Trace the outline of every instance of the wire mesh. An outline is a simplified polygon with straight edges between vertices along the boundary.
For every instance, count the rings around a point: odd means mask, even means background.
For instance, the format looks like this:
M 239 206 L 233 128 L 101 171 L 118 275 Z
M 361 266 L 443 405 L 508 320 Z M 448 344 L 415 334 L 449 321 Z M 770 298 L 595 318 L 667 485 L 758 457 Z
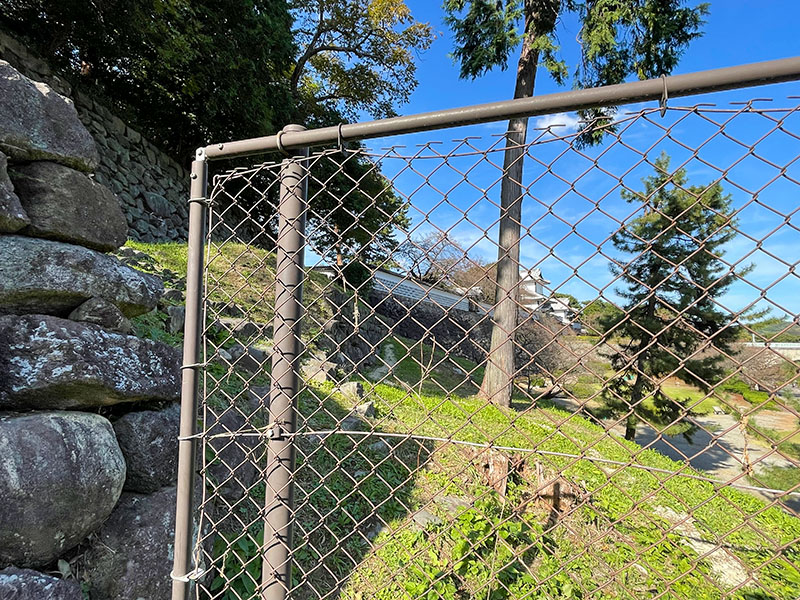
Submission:
M 211 183 L 207 254 L 200 470 L 204 486 L 196 559 L 206 573 L 196 586 L 197 598 L 239 599 L 261 597 L 266 490 L 271 484 L 266 449 L 276 425 L 269 416 L 271 364 L 276 345 L 276 249 L 281 243 L 278 222 L 281 164 L 298 160 L 306 169 L 308 185 L 301 360 L 296 365 L 303 382 L 295 396 L 296 432 L 288 434 L 294 451 L 291 570 L 283 595 L 297 599 L 772 598 L 800 598 L 800 416 L 797 246 L 800 181 L 800 106 L 791 98 L 783 104 L 759 99 L 731 106 L 703 105 L 640 110 L 620 116 L 598 146 L 588 146 L 569 114 L 530 122 L 529 141 L 515 149 L 524 167 L 517 191 L 519 240 L 498 255 L 501 204 L 507 138 L 502 127 L 447 142 L 429 141 L 375 150 L 357 146 L 251 165 L 216 174 Z M 495 285 L 504 260 L 513 267 L 508 289 Z M 513 302 L 513 326 L 505 328 L 496 312 Z

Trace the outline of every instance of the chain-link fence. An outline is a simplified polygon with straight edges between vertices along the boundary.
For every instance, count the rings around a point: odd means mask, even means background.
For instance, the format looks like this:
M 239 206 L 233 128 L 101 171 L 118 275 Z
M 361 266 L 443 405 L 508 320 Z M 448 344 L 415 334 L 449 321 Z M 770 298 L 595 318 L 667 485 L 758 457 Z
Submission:
M 800 243 L 800 103 L 791 99 L 632 109 L 603 124 L 600 143 L 590 144 L 586 124 L 570 113 L 530 118 L 525 143 L 503 123 L 475 126 L 457 140 L 430 141 L 430 132 L 394 139 L 378 150 L 345 140 L 340 127 L 334 149 L 298 151 L 211 174 L 208 194 L 195 182 L 196 215 L 208 209 L 202 315 L 187 317 L 201 325 L 202 356 L 187 351 L 182 444 L 196 448 L 201 483 L 192 512 L 196 532 L 180 531 L 175 556 L 191 546 L 192 574 L 176 577 L 176 586 L 198 598 L 384 599 L 800 598 L 800 415 L 797 247 Z M 200 373 L 199 430 L 194 431 L 191 390 Z M 199 291 L 199 255 L 189 262 Z

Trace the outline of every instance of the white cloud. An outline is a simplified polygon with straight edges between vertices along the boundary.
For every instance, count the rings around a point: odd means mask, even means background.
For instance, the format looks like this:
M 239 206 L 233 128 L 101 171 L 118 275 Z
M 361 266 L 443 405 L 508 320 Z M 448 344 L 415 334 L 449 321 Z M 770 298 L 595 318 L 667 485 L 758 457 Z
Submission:
M 576 113 L 558 113 L 537 117 L 534 122 L 534 127 L 538 129 L 545 129 L 552 128 L 554 133 L 560 134 L 569 133 L 577 131 L 580 121 Z

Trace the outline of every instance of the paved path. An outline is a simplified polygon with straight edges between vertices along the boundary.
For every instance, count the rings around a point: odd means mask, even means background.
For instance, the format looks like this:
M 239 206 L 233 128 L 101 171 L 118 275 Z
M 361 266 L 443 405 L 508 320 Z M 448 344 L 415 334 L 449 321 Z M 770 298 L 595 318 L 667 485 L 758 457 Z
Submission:
M 738 421 L 730 414 L 694 416 L 693 423 L 698 426 L 690 440 L 682 435 L 672 436 L 660 434 L 652 426 L 642 423 L 637 427 L 636 442 L 643 447 L 654 449 L 675 460 L 688 462 L 694 468 L 706 472 L 709 476 L 722 481 L 729 481 L 741 475 L 745 464 L 745 445 L 748 451 L 750 463 L 756 471 L 765 467 L 791 467 L 797 465 L 776 453 L 772 453 L 770 448 L 759 440 L 749 436 L 745 439 Z M 585 406 L 572 398 L 552 398 L 555 403 L 570 411 L 585 414 Z M 800 496 L 784 497 L 783 502 L 800 514 Z M 624 424 L 613 425 L 613 421 L 606 421 L 608 429 L 621 437 L 624 436 Z M 753 491 L 754 495 L 770 500 L 770 496 Z M 743 478 L 736 481 L 749 486 L 749 481 Z

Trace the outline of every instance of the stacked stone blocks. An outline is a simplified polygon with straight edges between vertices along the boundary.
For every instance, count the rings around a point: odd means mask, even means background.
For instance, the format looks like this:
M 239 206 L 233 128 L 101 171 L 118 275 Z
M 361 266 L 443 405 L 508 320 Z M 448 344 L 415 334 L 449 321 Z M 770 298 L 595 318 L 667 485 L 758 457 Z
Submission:
M 0 57 L 21 73 L 36 82 L 45 82 L 54 92 L 72 99 L 79 118 L 95 142 L 97 155 L 92 169 L 95 181 L 111 189 L 118 198 L 128 226 L 128 237 L 137 241 L 154 242 L 185 240 L 188 234 L 188 208 L 184 199 L 188 196 L 189 173 L 177 162 L 151 143 L 96 99 L 79 90 L 73 89 L 68 82 L 54 74 L 45 61 L 31 53 L 17 40 L 0 30 Z M 2 202 L 2 185 L 0 181 L 0 202 Z
M 130 217 L 123 212 L 120 187 L 97 175 L 108 155 L 99 151 L 71 101 L 44 83 L 30 80 L 0 59 L 0 505 L 0 597 L 76 599 L 83 597 L 78 582 L 46 575 L 80 551 L 82 575 L 93 600 L 152 598 L 168 596 L 174 502 L 180 368 L 180 350 L 165 344 L 131 335 L 131 318 L 154 309 L 165 291 L 159 278 L 133 269 L 111 254 L 126 242 Z

